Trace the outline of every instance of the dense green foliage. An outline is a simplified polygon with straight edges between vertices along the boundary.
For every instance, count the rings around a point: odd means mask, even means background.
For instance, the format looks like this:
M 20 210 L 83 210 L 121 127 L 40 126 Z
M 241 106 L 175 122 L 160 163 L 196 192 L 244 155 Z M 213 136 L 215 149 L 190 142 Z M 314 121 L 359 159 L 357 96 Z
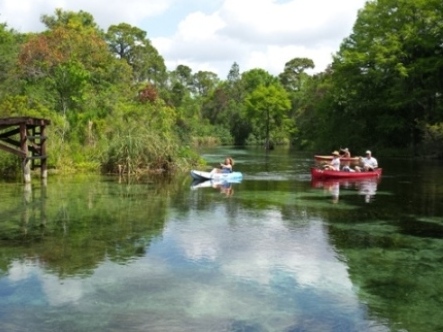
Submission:
M 49 147 L 51 167 L 67 170 L 81 168 L 131 172 L 156 169 L 168 170 L 200 162 L 192 147 L 199 144 L 264 144 L 266 148 L 274 144 L 293 144 L 298 148 L 328 151 L 339 146 L 350 146 L 354 151 L 370 148 L 380 150 L 422 152 L 440 157 L 443 145 L 443 2 L 435 0 L 368 1 L 358 15 L 351 35 L 344 39 L 331 64 L 325 71 L 314 75 L 307 74 L 316 66 L 311 59 L 295 57 L 288 60 L 281 74 L 274 76 L 262 69 L 256 68 L 242 73 L 235 61 L 225 81 L 212 72 L 202 71 L 194 73 L 191 68 L 182 64 L 168 72 L 163 58 L 149 40 L 145 31 L 124 23 L 111 26 L 103 32 L 89 13 L 56 10 L 53 16 L 44 14 L 41 19 L 47 29 L 40 33 L 21 34 L 7 27 L 7 23 L 0 24 L 0 117 L 31 116 L 51 119 Z M 14 169 L 19 164 L 3 151 L 0 155 L 0 166 L 3 170 Z
M 344 40 L 332 63 L 331 90 L 333 99 L 327 119 L 346 128 L 347 139 L 361 146 L 368 144 L 368 136 L 372 147 L 410 148 L 415 151 L 426 141 L 427 124 L 433 125 L 443 120 L 443 105 L 442 101 L 443 85 L 443 2 L 433 0 L 403 1 L 383 0 L 367 2 L 365 9 L 360 12 L 351 35 Z

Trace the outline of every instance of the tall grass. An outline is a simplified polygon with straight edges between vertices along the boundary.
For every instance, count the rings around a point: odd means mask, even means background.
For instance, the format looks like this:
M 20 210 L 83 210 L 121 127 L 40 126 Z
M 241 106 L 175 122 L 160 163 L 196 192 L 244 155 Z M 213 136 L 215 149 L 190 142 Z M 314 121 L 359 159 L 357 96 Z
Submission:
M 124 132 L 120 132 L 111 139 L 107 150 L 103 155 L 102 164 L 106 172 L 121 173 L 136 173 L 154 171 L 170 171 L 174 166 L 173 158 L 177 155 L 178 145 L 174 138 L 164 134 L 153 131 L 140 127 L 134 127 Z

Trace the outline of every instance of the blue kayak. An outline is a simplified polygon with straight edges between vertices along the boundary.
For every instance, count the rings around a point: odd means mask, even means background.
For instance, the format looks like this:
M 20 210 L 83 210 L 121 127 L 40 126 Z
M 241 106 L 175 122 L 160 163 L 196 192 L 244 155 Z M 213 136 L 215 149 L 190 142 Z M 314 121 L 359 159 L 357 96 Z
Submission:
M 192 178 L 199 181 L 214 180 L 220 181 L 235 182 L 241 181 L 243 176 L 241 172 L 221 173 L 213 173 L 205 171 L 191 170 L 191 174 Z

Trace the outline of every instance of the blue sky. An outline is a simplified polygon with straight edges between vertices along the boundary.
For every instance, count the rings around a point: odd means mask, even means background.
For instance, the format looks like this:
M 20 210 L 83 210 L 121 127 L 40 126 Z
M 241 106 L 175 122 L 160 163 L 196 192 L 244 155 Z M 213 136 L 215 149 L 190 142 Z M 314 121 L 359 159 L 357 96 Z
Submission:
M 45 29 L 40 22 L 41 15 L 52 15 L 56 8 L 76 11 L 83 10 L 93 15 L 97 23 L 105 30 L 112 24 L 127 23 L 146 31 L 147 35 L 164 59 L 169 70 L 174 70 L 178 64 L 188 65 L 193 71 L 206 70 L 216 72 L 221 79 L 225 79 L 233 63 L 237 62 L 242 72 L 255 68 L 263 68 L 275 76 L 283 71 L 284 64 L 295 57 L 307 57 L 312 59 L 316 66 L 314 72 L 323 71 L 332 60 L 332 54 L 338 50 L 343 38 L 349 36 L 357 16 L 358 10 L 364 8 L 365 0 L 173 0 L 7 0 L 0 0 L 0 22 L 5 23 L 10 27 L 21 32 L 37 32 Z

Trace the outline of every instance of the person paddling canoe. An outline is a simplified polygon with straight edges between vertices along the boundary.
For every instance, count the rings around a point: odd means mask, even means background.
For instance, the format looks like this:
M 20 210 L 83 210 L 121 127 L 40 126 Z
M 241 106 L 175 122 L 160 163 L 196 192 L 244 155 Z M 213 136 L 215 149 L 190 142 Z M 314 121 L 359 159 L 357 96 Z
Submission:
M 360 160 L 362 167 L 358 166 L 354 167 L 357 172 L 366 171 L 364 172 L 373 171 L 377 168 L 378 168 L 378 163 L 377 159 L 373 157 L 371 151 L 369 150 L 367 150 L 365 154 L 365 157 Z
M 332 153 L 333 157 L 332 161 L 324 166 L 323 169 L 326 170 L 330 170 L 339 171 L 340 169 L 340 155 L 338 151 L 333 151 Z

